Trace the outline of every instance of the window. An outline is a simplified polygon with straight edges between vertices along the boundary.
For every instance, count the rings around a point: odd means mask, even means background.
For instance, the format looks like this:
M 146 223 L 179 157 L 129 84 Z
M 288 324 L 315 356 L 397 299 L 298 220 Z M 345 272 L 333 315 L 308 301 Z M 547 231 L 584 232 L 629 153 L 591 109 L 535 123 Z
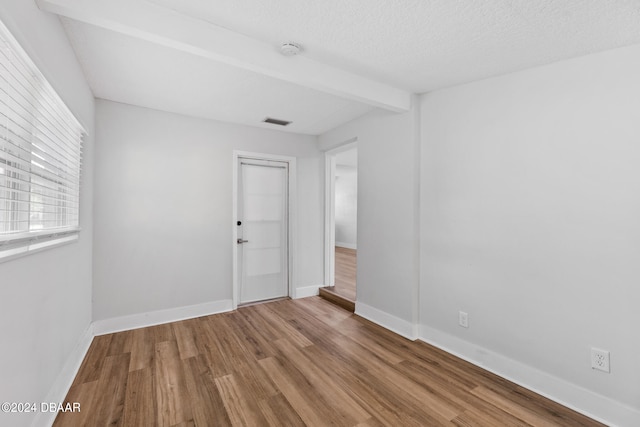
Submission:
M 85 131 L 64 103 L 4 25 L 0 21 L 0 258 L 42 248 L 63 241 L 76 239 L 79 228 L 79 197 L 82 141 Z

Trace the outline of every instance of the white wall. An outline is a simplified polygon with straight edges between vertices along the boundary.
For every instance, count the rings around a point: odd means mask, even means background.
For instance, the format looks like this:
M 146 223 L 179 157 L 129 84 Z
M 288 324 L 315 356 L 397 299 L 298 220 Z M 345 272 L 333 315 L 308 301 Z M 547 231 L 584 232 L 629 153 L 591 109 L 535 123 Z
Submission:
M 413 335 L 412 326 L 417 320 L 418 255 L 418 183 L 416 123 L 416 110 L 403 114 L 375 111 L 324 134 L 319 137 L 319 147 L 323 150 L 328 150 L 354 138 L 358 140 L 358 233 L 357 237 L 358 259 L 357 271 L 358 283 L 358 299 L 355 311 L 371 319 L 380 314 L 375 320 L 406 335 Z
M 298 236 L 296 258 L 297 288 L 322 285 L 323 275 L 321 165 L 315 137 L 299 135 L 204 120 L 98 100 L 96 112 L 97 143 L 96 148 L 94 279 L 94 319 L 98 320 L 232 299 L 232 227 L 235 221 L 232 217 L 232 151 L 237 150 L 294 156 L 298 158 Z
M 357 168 L 337 165 L 336 170 L 335 193 L 335 236 L 336 246 L 339 246 L 353 249 L 357 249 Z
M 421 322 L 454 347 L 458 339 L 467 343 L 467 357 L 482 361 L 487 354 L 510 359 L 576 386 L 634 408 L 626 412 L 605 399 L 589 407 L 576 393 L 562 396 L 565 402 L 621 425 L 639 425 L 640 398 L 639 336 L 640 267 L 640 45 L 598 54 L 427 94 L 422 97 L 421 260 Z M 589 352 L 591 345 L 611 351 L 611 374 L 591 370 Z M 469 329 L 457 325 L 458 310 L 469 312 Z M 537 387 L 558 397 L 547 382 L 543 381 Z
M 3 0 L 0 4 L 0 17 L 83 125 L 89 134 L 84 143 L 84 164 L 81 193 L 81 234 L 78 242 L 0 263 L 0 322 L 3 332 L 0 356 L 0 402 L 40 402 L 51 396 L 52 389 L 69 386 L 60 377 L 64 367 L 87 330 L 91 320 L 92 191 L 93 135 L 94 106 L 92 96 L 58 19 L 39 10 L 33 1 L 15 0 Z M 0 414 L 0 425 L 23 426 L 32 423 L 34 416 L 27 414 Z

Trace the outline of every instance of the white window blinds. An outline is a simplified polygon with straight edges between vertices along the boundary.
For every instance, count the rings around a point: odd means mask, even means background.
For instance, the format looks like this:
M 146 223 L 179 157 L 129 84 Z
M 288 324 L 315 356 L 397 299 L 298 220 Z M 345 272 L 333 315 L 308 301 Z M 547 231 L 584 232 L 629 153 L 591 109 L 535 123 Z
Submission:
M 45 236 L 57 235 L 78 230 L 79 222 L 79 194 L 81 159 L 81 145 L 85 131 L 64 103 L 4 25 L 0 21 L 0 246 Z

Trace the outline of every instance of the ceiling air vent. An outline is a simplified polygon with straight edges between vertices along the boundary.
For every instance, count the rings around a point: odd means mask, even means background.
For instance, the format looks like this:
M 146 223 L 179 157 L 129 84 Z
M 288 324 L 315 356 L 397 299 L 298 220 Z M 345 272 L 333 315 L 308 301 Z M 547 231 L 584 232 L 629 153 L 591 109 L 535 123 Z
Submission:
M 264 124 L 265 123 L 273 124 L 281 126 L 286 126 L 292 123 L 291 121 L 282 120 L 268 117 L 263 120 Z

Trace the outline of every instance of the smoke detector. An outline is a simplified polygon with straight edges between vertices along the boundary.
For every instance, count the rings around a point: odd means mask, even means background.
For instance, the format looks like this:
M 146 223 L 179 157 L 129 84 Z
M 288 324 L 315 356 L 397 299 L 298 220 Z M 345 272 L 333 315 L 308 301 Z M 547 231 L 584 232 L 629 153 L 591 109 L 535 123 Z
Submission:
M 294 56 L 298 54 L 301 50 L 300 46 L 298 44 L 291 42 L 286 42 L 281 45 L 281 53 L 285 56 Z

